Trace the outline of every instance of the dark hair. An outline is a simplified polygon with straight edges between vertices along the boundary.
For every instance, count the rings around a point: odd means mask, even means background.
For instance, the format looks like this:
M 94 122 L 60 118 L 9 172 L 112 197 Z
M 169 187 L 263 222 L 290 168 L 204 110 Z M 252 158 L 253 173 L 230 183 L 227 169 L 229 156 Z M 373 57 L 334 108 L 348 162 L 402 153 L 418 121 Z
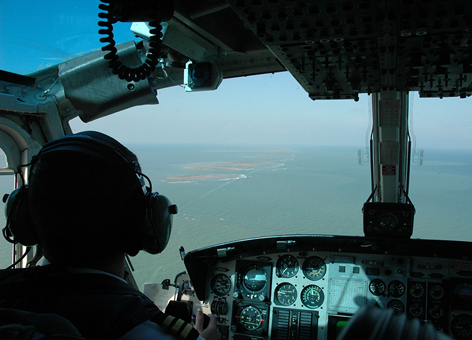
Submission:
M 29 179 L 28 202 L 30 215 L 34 223 L 38 238 L 38 243 L 44 251 L 45 257 L 53 263 L 71 266 L 85 266 L 101 261 L 106 261 L 121 253 L 127 252 L 133 255 L 138 252 L 137 239 L 141 236 L 135 228 L 142 225 L 145 214 L 144 196 L 136 174 L 128 164 L 120 164 L 75 152 L 66 151 L 41 157 L 34 167 Z

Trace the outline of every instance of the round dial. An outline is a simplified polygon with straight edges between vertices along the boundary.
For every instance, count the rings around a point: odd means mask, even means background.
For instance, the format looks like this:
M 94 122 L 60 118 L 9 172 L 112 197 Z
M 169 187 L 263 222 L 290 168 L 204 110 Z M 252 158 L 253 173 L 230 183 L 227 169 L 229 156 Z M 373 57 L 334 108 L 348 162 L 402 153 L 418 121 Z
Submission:
M 386 289 L 386 286 L 384 282 L 380 279 L 375 279 L 371 281 L 369 285 L 369 290 L 373 295 L 378 296 L 379 296 L 385 293 Z
M 424 295 L 425 291 L 425 289 L 423 285 L 421 283 L 417 282 L 418 283 L 412 283 L 409 288 L 409 290 L 408 290 L 411 296 L 415 298 L 420 298 Z
M 214 294 L 221 296 L 228 294 L 231 289 L 231 281 L 229 277 L 224 274 L 216 274 L 212 279 L 211 284 L 211 288 Z
M 241 310 L 239 317 L 240 323 L 242 326 L 248 330 L 252 331 L 257 329 L 262 325 L 263 319 L 261 311 L 257 308 L 253 306 L 247 306 Z
M 288 278 L 294 277 L 298 272 L 299 270 L 299 263 L 296 257 L 293 256 L 288 254 L 283 256 L 278 259 L 276 266 L 278 273 L 281 277 Z
M 468 340 L 472 339 L 472 316 L 467 314 L 460 314 L 453 319 L 451 323 L 451 331 L 455 338 L 459 340 Z
M 323 304 L 324 300 L 324 294 L 321 288 L 315 285 L 309 285 L 304 288 L 301 293 L 301 300 L 302 302 L 306 307 L 314 309 L 319 307 Z
M 410 305 L 409 310 L 410 314 L 415 317 L 420 317 L 423 315 L 424 311 L 424 309 L 419 302 L 414 302 Z
M 388 286 L 388 290 L 389 294 L 393 297 L 399 297 L 403 295 L 405 291 L 405 286 L 402 282 L 398 280 L 393 280 L 395 281 L 390 282 Z
M 395 314 L 398 315 L 403 313 L 405 308 L 403 304 L 400 300 L 394 299 L 387 304 L 387 308 L 393 309 Z
M 306 278 L 310 280 L 315 281 L 322 279 L 326 273 L 326 265 L 322 258 L 315 256 L 313 256 L 308 258 L 303 262 L 302 269 L 304 274 Z
M 454 289 L 454 295 L 461 300 L 471 300 L 472 298 L 472 285 L 467 283 L 460 283 L 462 284 L 458 284 Z
M 266 271 L 262 268 L 257 266 L 250 266 L 246 271 L 243 278 L 243 286 L 248 290 L 252 292 L 257 292 L 262 290 L 265 286 L 267 282 L 267 275 Z
M 443 298 L 445 294 L 445 291 L 443 287 L 439 284 L 434 284 L 429 286 L 429 290 L 428 292 L 431 298 L 435 300 L 439 300 Z
M 379 219 L 380 228 L 385 231 L 393 231 L 396 226 L 397 226 L 398 222 L 398 221 L 395 215 L 391 213 L 384 213 L 386 214 L 382 214 Z
M 428 310 L 429 313 L 431 317 L 436 319 L 441 318 L 444 314 L 444 310 L 440 303 L 432 303 Z
M 297 291 L 294 285 L 293 285 L 289 283 L 283 283 L 279 285 L 278 285 L 275 290 L 276 299 L 280 305 L 288 306 L 294 304 L 297 298 Z

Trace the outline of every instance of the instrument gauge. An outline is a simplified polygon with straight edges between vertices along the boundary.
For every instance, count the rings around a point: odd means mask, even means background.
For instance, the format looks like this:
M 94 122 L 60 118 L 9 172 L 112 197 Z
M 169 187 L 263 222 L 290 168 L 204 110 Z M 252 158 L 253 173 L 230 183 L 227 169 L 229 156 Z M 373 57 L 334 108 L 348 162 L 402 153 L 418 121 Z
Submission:
M 221 273 L 216 275 L 212 278 L 211 285 L 211 289 L 215 295 L 222 296 L 228 294 L 231 289 L 231 281 L 229 277 L 226 275 Z
M 405 291 L 405 286 L 402 282 L 398 280 L 393 280 L 395 281 L 390 282 L 388 286 L 388 290 L 389 294 L 393 297 L 399 297 L 403 295 Z
M 308 308 L 314 309 L 319 307 L 323 304 L 324 300 L 324 294 L 322 290 L 319 286 L 313 285 L 308 285 L 302 290 L 301 295 L 301 300 L 302 304 Z
M 265 286 L 268 280 L 266 271 L 261 267 L 255 265 L 249 267 L 245 272 L 243 278 L 243 286 L 249 291 L 254 292 L 258 292 L 262 290 Z
M 418 283 L 412 283 L 409 288 L 409 290 L 408 290 L 411 296 L 415 298 L 420 298 L 424 295 L 425 291 L 425 289 L 422 283 L 416 282 Z
M 393 231 L 397 225 L 398 223 L 397 217 L 394 214 L 390 213 L 385 213 L 380 216 L 379 221 L 380 228 L 385 231 Z
M 373 295 L 378 296 L 379 296 L 385 293 L 386 289 L 386 286 L 384 282 L 380 279 L 373 279 L 369 284 L 369 290 Z
M 461 300 L 468 301 L 470 301 L 472 298 L 472 285 L 468 283 L 460 283 L 462 284 L 458 284 L 454 289 L 454 295 Z
M 395 314 L 398 315 L 402 314 L 404 312 L 405 308 L 403 304 L 400 300 L 394 299 L 387 304 L 387 308 L 392 309 L 393 309 Z
M 472 339 L 472 316 L 467 314 L 460 314 L 453 319 L 451 323 L 451 331 L 455 338 L 459 340 L 468 340 Z
M 443 298 L 445 294 L 445 291 L 443 287 L 439 284 L 434 284 L 429 286 L 429 290 L 428 292 L 431 298 L 435 300 L 439 300 Z
M 299 269 L 299 263 L 296 257 L 288 254 L 279 258 L 276 265 L 277 271 L 280 276 L 280 277 L 289 278 L 293 277 L 298 273 Z
M 315 281 L 322 279 L 326 273 L 326 265 L 324 261 L 324 260 L 319 257 L 315 256 L 311 256 L 313 257 L 309 257 L 303 262 L 302 269 L 304 274 L 306 278 L 310 280 Z
M 432 303 L 428 310 L 429 313 L 432 318 L 436 319 L 441 318 L 444 314 L 444 310 L 441 304 L 439 303 Z
M 250 331 L 253 331 L 257 329 L 262 325 L 263 319 L 262 312 L 257 308 L 253 306 L 248 306 L 244 308 L 243 308 L 238 316 L 240 324 L 246 329 Z
M 283 283 L 279 285 L 278 285 L 275 290 L 275 294 L 277 301 L 280 305 L 289 306 L 295 303 L 295 302 L 297 298 L 297 291 L 294 285 L 293 285 L 289 283 Z
M 410 305 L 409 310 L 410 314 L 415 317 L 420 317 L 422 316 L 424 312 L 424 308 L 422 307 L 420 303 L 416 302 L 415 302 Z

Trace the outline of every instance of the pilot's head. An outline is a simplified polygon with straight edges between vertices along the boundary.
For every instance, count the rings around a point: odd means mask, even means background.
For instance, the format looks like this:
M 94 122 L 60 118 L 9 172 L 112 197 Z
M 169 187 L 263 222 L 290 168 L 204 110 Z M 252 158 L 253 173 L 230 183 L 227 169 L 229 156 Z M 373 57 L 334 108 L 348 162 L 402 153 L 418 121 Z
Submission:
M 61 138 L 45 145 L 33 165 L 29 179 L 28 198 L 29 213 L 35 229 L 38 244 L 42 247 L 46 258 L 53 263 L 75 266 L 85 266 L 102 261 L 106 261 L 124 253 L 134 255 L 142 248 L 140 241 L 143 232 L 140 227 L 145 224 L 146 197 L 143 191 L 143 179 L 137 157 L 130 151 L 111 137 L 95 132 L 86 132 Z
M 29 184 L 16 189 L 9 197 L 7 203 L 7 225 L 4 229 L 4 235 L 8 240 L 30 246 L 38 244 L 43 248 L 45 255 L 51 262 L 71 266 L 86 266 L 115 259 L 119 255 L 135 255 L 142 249 L 151 254 L 156 254 L 164 250 L 169 240 L 172 226 L 172 215 L 177 213 L 177 208 L 164 196 L 152 191 L 150 180 L 142 172 L 136 156 L 113 138 L 98 132 L 89 131 L 59 138 L 44 145 L 38 155 L 33 158 L 30 169 Z

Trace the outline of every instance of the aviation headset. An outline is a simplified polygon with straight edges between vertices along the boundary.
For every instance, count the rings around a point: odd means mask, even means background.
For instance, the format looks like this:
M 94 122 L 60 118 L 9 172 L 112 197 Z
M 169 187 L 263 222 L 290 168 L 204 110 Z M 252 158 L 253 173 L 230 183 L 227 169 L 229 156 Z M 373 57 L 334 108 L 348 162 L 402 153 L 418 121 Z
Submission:
M 146 206 L 145 211 L 144 225 L 132 226 L 137 229 L 133 234 L 142 235 L 142 240 L 137 240 L 138 246 L 130 246 L 131 251 L 127 250 L 127 254 L 134 255 L 142 249 L 151 254 L 156 254 L 163 251 L 169 240 L 172 227 L 172 215 L 177 213 L 177 205 L 172 205 L 166 197 L 156 192 L 152 192 L 152 186 L 148 177 L 141 173 L 140 168 L 135 156 L 126 148 L 114 139 L 104 134 L 92 130 L 65 136 L 45 144 L 38 154 L 34 156 L 31 163 L 30 173 L 31 175 L 38 161 L 46 155 L 61 152 L 79 153 L 94 158 L 99 158 L 112 163 L 125 164 L 129 165 L 129 173 L 136 178 L 137 183 L 142 189 Z M 27 199 L 28 195 L 28 185 L 25 184 L 11 193 L 6 202 L 5 212 L 7 223 L 3 231 L 4 237 L 10 242 L 19 243 L 29 247 L 37 244 L 36 234 L 34 224 L 29 216 Z M 150 188 L 146 187 L 143 176 L 150 182 Z

